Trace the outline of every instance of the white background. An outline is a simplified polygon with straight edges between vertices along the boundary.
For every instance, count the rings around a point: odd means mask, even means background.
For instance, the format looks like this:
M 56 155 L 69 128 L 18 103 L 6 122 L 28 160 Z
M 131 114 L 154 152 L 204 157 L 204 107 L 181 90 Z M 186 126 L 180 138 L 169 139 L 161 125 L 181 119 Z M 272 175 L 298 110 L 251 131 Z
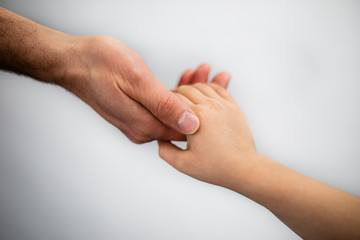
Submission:
M 42 24 L 74 35 L 111 35 L 125 42 L 141 54 L 157 78 L 168 88 L 174 88 L 182 70 L 207 62 L 213 66 L 212 74 L 225 69 L 233 75 L 229 89 L 247 116 L 259 152 L 270 157 L 295 170 L 355 195 L 360 196 L 360 1 L 214 1 L 89 1 L 61 0 L 53 1 L 1 0 L 2 6 Z M 59 87 L 38 82 L 26 77 L 0 71 L 0 239 L 54 240 L 171 239 L 299 239 L 296 235 L 264 208 L 246 198 L 228 190 L 197 181 L 174 170 L 158 157 L 156 142 L 136 146 L 128 140 L 117 129 L 105 121 L 83 102 Z

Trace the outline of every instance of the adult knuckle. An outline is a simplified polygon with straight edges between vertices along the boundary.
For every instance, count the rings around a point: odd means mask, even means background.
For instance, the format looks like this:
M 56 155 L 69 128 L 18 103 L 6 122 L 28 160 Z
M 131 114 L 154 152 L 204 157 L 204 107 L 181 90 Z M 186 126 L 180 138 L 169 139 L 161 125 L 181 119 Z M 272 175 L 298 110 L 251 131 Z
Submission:
M 138 69 L 137 71 L 136 64 L 128 59 L 127 58 L 127 62 L 121 65 L 121 76 L 128 88 L 132 89 L 132 90 L 142 86 L 143 76 L 139 70 Z
M 140 144 L 145 143 L 151 141 L 151 138 L 150 138 L 144 134 L 140 133 L 134 133 L 130 136 L 129 137 L 130 141 L 134 142 L 132 143 Z
M 137 57 L 133 57 L 129 56 L 131 57 L 126 57 L 123 64 L 120 65 L 120 70 L 119 72 L 122 80 L 122 84 L 123 84 L 121 87 L 125 88 L 125 91 L 130 93 L 134 95 L 139 94 L 137 93 L 142 92 L 146 91 L 145 86 L 148 84 L 145 84 L 151 76 L 148 71 L 143 65 L 140 59 L 135 58 Z
M 137 144 L 141 144 L 144 142 L 141 142 L 133 138 L 129 137 L 129 140 L 134 143 Z
M 171 95 L 167 95 L 167 96 L 162 97 L 157 104 L 157 113 L 161 116 L 166 116 L 172 113 L 173 113 L 175 104 L 175 97 L 174 99 Z

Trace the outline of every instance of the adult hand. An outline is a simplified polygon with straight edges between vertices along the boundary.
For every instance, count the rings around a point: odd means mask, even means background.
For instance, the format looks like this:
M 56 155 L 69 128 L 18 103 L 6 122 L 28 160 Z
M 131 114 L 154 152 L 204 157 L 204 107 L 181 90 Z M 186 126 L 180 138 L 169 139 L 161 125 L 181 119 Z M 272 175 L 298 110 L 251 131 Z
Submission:
M 72 56 L 78 56 L 71 65 L 74 66 L 69 72 L 77 72 L 76 78 L 66 76 L 56 83 L 70 90 L 86 102 L 104 118 L 118 128 L 132 141 L 136 143 L 142 143 L 156 139 L 179 140 L 184 139 L 183 134 L 191 134 L 196 131 L 199 125 L 199 120 L 190 108 L 167 89 L 157 80 L 139 54 L 122 42 L 114 38 L 108 37 L 84 37 L 80 38 Z
M 76 82 L 68 81 L 66 77 L 58 83 L 73 92 L 80 97 L 96 110 L 101 116 L 121 130 L 132 141 L 136 143 L 148 142 L 155 139 L 166 140 L 185 140 L 184 134 L 192 134 L 198 129 L 199 120 L 189 106 L 182 101 L 173 93 L 164 87 L 151 72 L 145 62 L 137 52 L 119 40 L 109 37 L 83 37 L 79 46 L 80 52 L 72 55 L 80 56 L 79 61 L 82 69 Z M 188 84 L 198 82 L 207 82 L 210 66 L 204 63 L 196 71 L 187 70 L 181 78 L 179 84 Z M 227 73 L 220 73 L 214 77 L 213 81 L 226 88 L 231 76 Z M 76 61 L 73 66 L 77 67 Z
M 64 87 L 84 100 L 103 117 L 118 128 L 134 142 L 141 143 L 156 139 L 163 140 L 185 140 L 185 134 L 193 134 L 199 126 L 199 121 L 190 108 L 157 80 L 138 53 L 119 40 L 109 37 L 77 37 L 62 33 L 38 24 L 0 7 L 0 68 L 24 74 L 42 81 L 54 83 Z M 190 75 L 188 70 L 181 80 L 181 84 L 207 80 L 209 66 L 204 65 Z M 225 74 L 222 81 L 217 77 L 215 82 L 224 83 L 229 76 Z

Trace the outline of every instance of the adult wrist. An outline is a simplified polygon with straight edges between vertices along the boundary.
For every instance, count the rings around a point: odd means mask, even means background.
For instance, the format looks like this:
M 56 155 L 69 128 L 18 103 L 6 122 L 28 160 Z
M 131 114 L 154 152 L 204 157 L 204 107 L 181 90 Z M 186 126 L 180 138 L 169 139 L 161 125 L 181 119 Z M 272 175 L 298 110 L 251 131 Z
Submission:
M 64 88 L 73 93 L 79 97 L 83 99 L 85 98 L 86 86 L 89 85 L 85 82 L 89 79 L 90 67 L 88 62 L 87 55 L 84 49 L 84 40 L 89 37 L 80 37 L 63 34 L 54 39 L 52 44 L 56 48 L 55 52 L 54 57 L 57 62 L 56 67 L 50 72 L 46 76 L 46 81 L 60 86 Z
M 45 82 L 49 82 L 53 83 L 63 78 L 64 72 L 69 61 L 69 51 L 72 47 L 74 37 L 49 28 L 18 15 L 0 7 L 1 22 L 0 27 L 2 34 L 0 38 L 0 68 L 26 75 Z
M 80 79 L 86 79 L 86 77 L 80 77 L 84 75 L 84 68 L 85 64 L 82 64 L 82 37 L 78 37 L 63 33 L 35 23 L 30 22 L 29 24 L 35 24 L 37 29 L 27 41 L 25 46 L 22 48 L 31 48 L 33 49 L 23 56 L 19 61 L 22 66 L 21 72 L 25 74 L 41 81 L 56 84 L 63 87 L 76 94 L 76 89 L 80 88 Z

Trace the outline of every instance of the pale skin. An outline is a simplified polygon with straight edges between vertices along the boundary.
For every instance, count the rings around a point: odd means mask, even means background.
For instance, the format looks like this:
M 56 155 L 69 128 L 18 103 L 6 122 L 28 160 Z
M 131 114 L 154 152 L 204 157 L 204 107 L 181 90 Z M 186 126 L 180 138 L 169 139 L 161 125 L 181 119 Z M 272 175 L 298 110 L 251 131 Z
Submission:
M 298 235 L 305 239 L 360 239 L 360 198 L 349 194 L 303 175 L 288 168 L 267 157 L 261 155 L 257 153 L 251 133 L 244 114 L 237 105 L 232 97 L 225 89 L 213 84 L 195 83 L 197 84 L 181 86 L 174 90 L 178 97 L 188 104 L 200 119 L 200 128 L 195 134 L 187 136 L 187 149 L 183 150 L 177 147 L 170 142 L 159 141 L 159 153 L 162 158 L 179 171 L 202 181 L 228 188 L 251 199 L 267 208 Z
M 88 104 L 105 119 L 119 129 L 132 141 L 136 143 L 143 143 L 157 139 L 166 140 L 185 140 L 185 134 L 192 134 L 198 129 L 199 121 L 194 112 L 158 81 L 139 54 L 133 49 L 119 40 L 109 36 L 75 36 L 63 33 L 39 24 L 0 7 L 0 69 L 6 70 L 26 75 L 41 81 L 56 84 L 69 90 Z M 189 84 L 197 82 L 207 82 L 210 69 L 210 65 L 202 64 L 195 70 L 187 70 L 179 84 Z M 230 73 L 222 72 L 214 76 L 212 82 L 226 88 L 230 80 Z

